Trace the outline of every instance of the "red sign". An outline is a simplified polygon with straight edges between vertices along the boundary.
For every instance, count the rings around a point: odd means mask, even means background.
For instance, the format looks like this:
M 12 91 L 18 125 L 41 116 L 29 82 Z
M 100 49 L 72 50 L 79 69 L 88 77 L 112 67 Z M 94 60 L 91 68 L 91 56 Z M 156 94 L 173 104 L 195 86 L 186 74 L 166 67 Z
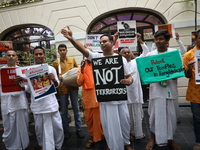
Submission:
M 16 74 L 15 68 L 2 68 L 1 71 L 1 80 L 2 92 L 5 93 L 15 92 L 22 91 L 20 87 L 16 84 L 15 80 Z

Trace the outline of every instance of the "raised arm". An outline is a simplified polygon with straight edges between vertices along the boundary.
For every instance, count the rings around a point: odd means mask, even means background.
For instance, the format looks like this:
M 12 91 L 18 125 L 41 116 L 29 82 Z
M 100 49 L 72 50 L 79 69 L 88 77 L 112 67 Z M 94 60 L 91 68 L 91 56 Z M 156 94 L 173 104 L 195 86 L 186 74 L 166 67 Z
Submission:
M 186 50 L 186 49 L 183 43 L 182 42 L 179 37 L 179 35 L 176 31 L 175 36 L 176 34 L 176 38 L 175 38 L 180 48 L 181 55 L 185 54 Z
M 141 36 L 141 34 L 139 33 L 137 33 L 137 38 L 143 50 L 142 53 L 138 58 L 145 57 L 146 55 L 149 51 L 149 50 L 146 44 L 142 41 Z
M 89 52 L 88 51 L 84 46 L 84 45 L 79 42 L 75 39 L 74 40 L 72 32 L 69 26 L 67 26 L 67 29 L 62 29 L 61 32 L 63 35 L 65 37 L 70 41 L 75 48 L 79 51 L 86 57 L 90 56 L 89 55 Z

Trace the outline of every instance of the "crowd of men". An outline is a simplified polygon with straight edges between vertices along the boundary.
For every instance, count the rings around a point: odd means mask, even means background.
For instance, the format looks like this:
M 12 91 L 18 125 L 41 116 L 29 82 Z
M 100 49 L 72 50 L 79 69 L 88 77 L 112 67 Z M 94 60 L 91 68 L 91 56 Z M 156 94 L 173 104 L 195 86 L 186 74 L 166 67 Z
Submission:
M 90 140 L 86 143 L 86 148 L 90 148 L 94 143 L 100 141 L 105 138 L 108 147 L 107 150 L 134 150 L 129 144 L 135 139 L 143 139 L 145 135 L 142 128 L 143 111 L 142 107 L 143 101 L 143 97 L 140 76 L 138 72 L 136 59 L 128 47 L 121 48 L 119 53 L 122 57 L 125 78 L 120 80 L 120 83 L 126 85 L 127 93 L 127 101 L 122 100 L 112 101 L 97 102 L 91 62 L 93 58 L 108 57 L 117 55 L 113 50 L 117 36 L 112 37 L 111 35 L 105 34 L 100 37 L 100 44 L 102 53 L 95 53 L 90 49 L 86 47 L 73 38 L 73 33 L 68 25 L 66 29 L 62 29 L 61 32 L 72 44 L 77 50 L 83 54 L 84 58 L 78 71 L 77 84 L 82 87 L 82 100 L 86 122 L 90 136 Z M 70 97 L 71 104 L 73 109 L 74 115 L 76 134 L 80 139 L 84 137 L 81 128 L 81 119 L 79 111 L 78 96 L 78 88 L 60 84 L 59 76 L 78 66 L 74 58 L 67 56 L 67 46 L 61 43 L 58 47 L 58 51 L 60 58 L 53 62 L 53 66 L 48 65 L 49 72 L 45 77 L 45 82 L 48 78 L 56 86 L 60 99 L 60 105 L 59 105 L 55 94 L 46 97 L 36 101 L 31 93 L 31 102 L 30 108 L 33 113 L 35 122 L 35 130 L 39 146 L 41 150 L 61 150 L 63 144 L 64 138 L 69 138 L 69 120 L 68 107 L 69 103 L 68 98 Z M 145 150 L 152 150 L 156 144 L 161 147 L 169 144 L 173 150 L 181 150 L 182 148 L 177 144 L 173 140 L 177 124 L 177 120 L 179 116 L 177 78 L 163 81 L 151 83 L 149 87 L 149 104 L 148 108 L 151 137 L 150 141 L 146 145 Z M 20 86 L 19 82 L 24 79 L 18 75 L 15 80 L 22 90 L 19 94 L 1 95 L 1 110 L 3 122 L 3 141 L 8 150 L 22 150 L 28 148 L 29 142 L 28 120 L 29 114 L 29 108 L 25 92 L 32 93 L 28 85 Z M 176 39 L 180 47 L 180 51 L 183 56 L 183 63 L 186 77 L 189 78 L 188 87 L 185 99 L 191 102 L 191 108 L 193 115 L 194 127 L 194 131 L 196 139 L 193 149 L 200 150 L 200 86 L 195 83 L 194 50 L 200 50 L 200 29 L 196 33 L 196 45 L 190 50 L 187 53 L 177 33 Z M 174 51 L 169 45 L 170 35 L 167 30 L 161 29 L 154 34 L 154 48 L 151 52 L 141 39 L 141 35 L 137 33 L 137 38 L 143 50 L 142 54 L 138 57 L 145 57 L 167 52 Z M 36 65 L 40 65 L 45 64 L 45 52 L 44 48 L 40 46 L 36 46 L 33 51 L 34 61 Z M 7 64 L 5 67 L 17 67 L 18 56 L 14 50 L 7 50 L 5 57 Z

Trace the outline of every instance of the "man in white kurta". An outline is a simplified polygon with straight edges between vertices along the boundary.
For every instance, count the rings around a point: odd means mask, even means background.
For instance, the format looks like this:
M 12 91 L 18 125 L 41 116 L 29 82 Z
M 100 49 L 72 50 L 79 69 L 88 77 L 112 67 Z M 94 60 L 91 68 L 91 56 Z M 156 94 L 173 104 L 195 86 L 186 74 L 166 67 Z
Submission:
M 61 117 L 58 108 L 59 108 L 57 100 L 55 94 L 54 95 L 50 95 L 42 99 L 35 101 L 34 97 L 31 94 L 31 109 L 34 115 L 35 123 L 35 129 L 37 138 L 39 145 L 40 146 L 41 146 L 43 150 L 55 150 L 55 148 L 59 150 L 61 150 L 64 138 L 62 123 Z M 45 63 L 45 57 L 44 50 L 43 48 L 38 46 L 34 48 L 34 59 L 36 64 L 41 64 Z M 56 71 L 52 66 L 48 66 L 49 68 L 48 78 L 51 79 L 56 87 L 59 85 L 59 82 Z M 27 86 L 25 86 L 25 91 L 30 91 L 30 88 Z
M 110 149 L 111 150 L 120 150 L 124 149 L 124 146 L 130 144 L 129 138 L 130 138 L 129 134 L 130 136 L 129 114 L 127 106 L 126 101 L 122 100 L 124 101 L 117 101 L 101 102 L 100 105 L 100 116 L 103 130 L 105 138 L 106 138 L 107 144 Z M 90 60 L 94 58 L 105 57 L 103 54 L 104 53 L 93 53 L 89 51 L 89 55 L 88 59 Z M 126 60 L 122 57 L 123 59 L 123 63 L 124 71 L 125 75 L 129 75 L 130 73 L 129 67 Z M 114 54 L 112 55 L 116 55 L 118 54 Z
M 149 121 L 151 134 L 151 138 L 147 145 L 145 149 L 148 150 L 152 150 L 155 144 L 158 144 L 158 146 L 165 146 L 169 143 L 172 148 L 172 149 L 181 150 L 181 148 L 173 141 L 173 137 L 175 133 L 177 119 L 175 105 L 174 101 L 177 97 L 178 96 L 177 83 L 177 79 L 170 79 L 170 80 L 151 83 L 149 88 L 150 94 L 148 112 L 150 116 Z M 173 51 L 173 49 L 168 48 L 168 44 L 170 39 L 170 35 L 168 31 L 163 29 L 159 30 L 155 33 L 155 41 L 157 48 L 158 49 L 148 53 L 147 56 L 156 55 L 161 53 Z
M 178 95 L 177 84 L 177 79 L 172 79 L 167 81 L 167 87 L 161 87 L 159 83 L 160 82 L 152 83 L 151 82 L 149 89 L 150 93 L 150 97 L 149 106 L 148 112 L 150 116 L 149 122 L 150 124 L 150 128 L 151 132 L 155 133 L 156 141 L 157 144 L 161 146 L 165 146 L 168 142 L 168 140 L 173 140 L 173 138 L 176 128 L 176 119 L 177 119 L 174 102 Z M 155 55 L 158 54 L 158 51 L 153 51 L 149 53 L 148 52 L 147 56 Z M 167 50 L 170 51 L 172 50 Z
M 128 145 L 130 144 L 129 137 L 130 132 L 129 115 L 126 101 L 112 101 L 110 102 L 102 102 L 100 105 L 100 114 L 102 126 L 109 150 L 123 150 L 124 148 L 127 150 L 132 150 L 132 148 Z M 74 46 L 77 50 L 78 50 L 86 57 L 90 60 L 94 58 L 102 57 L 113 56 L 114 54 L 112 47 L 113 47 L 114 43 L 112 36 L 108 35 L 102 35 L 100 38 L 100 43 L 103 53 L 93 53 L 89 51 L 83 45 L 73 38 L 72 33 L 68 25 L 66 29 L 62 29 L 61 32 Z M 123 62 L 125 77 L 125 79 L 123 79 L 119 82 L 122 84 L 130 85 L 133 81 L 133 80 L 130 74 L 129 69 L 127 66 L 127 62 L 123 57 Z
M 120 52 L 121 55 L 126 58 L 127 62 L 128 62 L 129 68 L 131 72 L 132 77 L 134 80 L 132 84 L 128 86 L 126 86 L 127 90 L 127 97 L 128 99 L 127 104 L 129 112 L 130 118 L 130 132 L 131 136 L 135 136 L 135 139 L 142 139 L 144 136 L 142 127 L 143 113 L 142 105 L 143 103 L 143 94 L 141 86 L 140 77 L 137 68 L 136 60 L 135 59 L 131 60 L 131 52 L 129 48 L 123 48 Z
M 17 93 L 6 95 L 2 95 L 1 93 L 1 109 L 3 122 L 4 132 L 2 136 L 3 137 L 3 141 L 5 145 L 8 150 L 21 150 L 27 148 L 29 144 L 29 138 L 28 125 L 29 117 L 28 106 L 28 102 L 24 91 L 22 91 Z M 17 60 L 17 56 L 15 51 L 11 50 L 8 50 L 5 57 L 8 64 L 4 67 L 19 67 L 15 65 L 15 64 Z

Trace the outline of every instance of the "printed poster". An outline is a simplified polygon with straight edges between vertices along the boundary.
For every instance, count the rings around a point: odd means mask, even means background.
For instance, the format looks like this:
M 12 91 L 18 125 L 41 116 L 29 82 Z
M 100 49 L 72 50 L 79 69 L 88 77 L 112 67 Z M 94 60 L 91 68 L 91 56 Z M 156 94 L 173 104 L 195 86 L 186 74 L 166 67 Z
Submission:
M 183 67 L 182 62 L 182 58 L 178 49 L 173 51 L 168 52 L 164 53 L 161 53 L 157 55 L 147 56 L 149 57 L 137 58 L 136 60 L 138 69 L 142 83 L 143 84 L 148 84 L 156 82 L 163 81 L 171 79 L 183 77 L 185 76 Z
M 200 50 L 196 50 L 194 51 L 195 57 L 195 62 L 196 60 L 195 67 L 195 76 L 196 84 L 200 84 Z
M 17 68 L 12 67 L 14 68 L 8 67 L 9 68 L 4 67 L 6 68 L 1 68 L 0 72 L 1 82 L 1 95 L 8 95 L 17 93 L 22 92 L 22 90 L 19 86 L 15 81 L 16 75 L 16 71 L 15 69 Z
M 118 38 L 119 43 L 119 47 L 124 47 L 137 46 L 137 42 L 136 33 L 137 33 L 136 26 L 136 21 L 134 20 L 130 20 L 132 21 L 119 21 L 117 22 L 117 26 L 119 34 L 119 40 Z
M 23 78 L 25 78 L 19 83 L 20 85 L 21 86 L 28 85 L 28 81 L 25 74 L 25 71 L 36 68 L 37 67 L 42 66 L 40 65 L 31 65 L 33 66 L 20 67 L 16 68 L 16 74 L 22 77 Z
M 86 35 L 86 41 L 85 45 L 87 48 L 91 48 L 93 52 L 102 52 L 100 45 L 100 37 L 103 35 L 101 34 L 90 34 Z
M 126 87 L 125 85 L 120 83 L 120 79 L 124 79 L 124 71 L 123 67 L 122 56 L 121 55 L 117 55 L 115 56 L 92 59 L 93 73 L 95 82 L 96 94 L 98 103 L 99 102 L 116 101 L 123 100 L 127 100 L 127 94 Z
M 0 64 L 7 64 L 6 59 L 3 57 L 5 56 L 7 51 L 10 50 L 14 49 L 13 48 L 13 46 L 12 41 L 0 41 Z
M 175 33 L 174 24 L 165 24 L 161 25 L 155 25 L 155 32 L 161 29 L 165 29 L 169 31 L 168 32 L 170 33 L 170 38 L 176 38 Z
M 56 94 L 56 90 L 54 85 L 51 80 L 48 79 L 47 76 L 49 72 L 47 63 L 46 65 L 42 65 L 33 69 L 32 69 L 25 71 L 25 74 L 27 78 L 29 87 L 30 87 L 31 91 L 32 94 L 36 101 L 37 101 L 50 95 L 55 94 Z

